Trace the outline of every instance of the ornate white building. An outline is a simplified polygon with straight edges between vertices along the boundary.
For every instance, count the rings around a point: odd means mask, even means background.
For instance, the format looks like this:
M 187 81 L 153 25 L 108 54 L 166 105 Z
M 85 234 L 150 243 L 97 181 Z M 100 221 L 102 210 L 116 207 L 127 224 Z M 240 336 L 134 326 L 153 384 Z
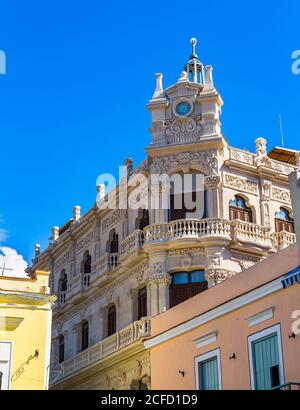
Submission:
M 53 313 L 52 361 L 51 376 L 53 389 L 78 389 L 151 388 L 149 352 L 144 349 L 143 341 L 150 336 L 152 317 L 190 297 L 236 274 L 271 254 L 295 241 L 288 176 L 299 164 L 299 155 L 295 151 L 274 149 L 268 156 L 265 139 L 256 139 L 256 154 L 229 146 L 222 134 L 220 120 L 222 99 L 214 85 L 211 66 L 203 66 L 195 52 L 196 41 L 192 39 L 192 54 L 177 83 L 163 90 L 162 75 L 157 73 L 155 91 L 147 106 L 151 116 L 151 142 L 146 149 L 146 158 L 134 169 L 131 160 L 125 160 L 129 170 L 129 180 L 140 174 L 199 174 L 204 177 L 205 203 L 201 215 L 194 208 L 194 217 L 185 209 L 176 210 L 170 193 L 169 209 L 101 209 L 96 205 L 81 217 L 79 206 L 74 207 L 73 218 L 61 227 L 53 227 L 48 248 L 41 253 L 37 244 L 32 270 L 51 270 L 51 290 L 58 295 L 58 302 Z M 103 185 L 96 187 L 103 199 Z M 151 188 L 160 192 L 164 189 L 159 185 Z M 129 190 L 133 196 L 137 188 L 132 186 Z M 114 189 L 118 197 L 119 185 Z M 273 159 L 277 155 L 281 160 Z

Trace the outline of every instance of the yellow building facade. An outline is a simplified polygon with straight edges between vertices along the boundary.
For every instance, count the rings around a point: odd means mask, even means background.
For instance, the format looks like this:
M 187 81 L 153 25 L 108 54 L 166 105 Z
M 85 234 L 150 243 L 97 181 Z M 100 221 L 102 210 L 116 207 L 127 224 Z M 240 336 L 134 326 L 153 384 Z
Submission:
M 52 306 L 56 298 L 50 295 L 50 290 L 48 286 L 49 276 L 49 272 L 37 271 L 29 277 L 23 278 L 0 276 L 0 390 L 43 390 L 48 388 L 50 357 Z

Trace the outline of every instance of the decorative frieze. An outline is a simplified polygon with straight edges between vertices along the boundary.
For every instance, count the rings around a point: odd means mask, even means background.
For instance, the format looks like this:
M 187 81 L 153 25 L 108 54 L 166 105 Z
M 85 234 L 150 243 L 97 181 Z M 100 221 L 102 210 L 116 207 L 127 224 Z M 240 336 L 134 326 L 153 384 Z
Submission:
M 208 189 L 216 189 L 221 187 L 221 177 L 217 175 L 213 175 L 215 176 L 209 176 L 205 177 L 204 182 L 205 188 Z
M 66 251 L 60 256 L 56 259 L 55 264 L 55 270 L 57 270 L 61 268 L 64 265 L 70 260 L 70 251 Z
M 108 230 L 114 225 L 122 219 L 125 215 L 125 210 L 119 209 L 115 209 L 117 210 L 113 210 L 102 222 L 102 233 L 104 233 Z
M 283 202 L 290 203 L 291 201 L 291 199 L 290 192 L 282 189 L 272 187 L 272 199 L 277 200 Z
M 256 195 L 258 194 L 258 183 L 251 181 L 247 180 L 247 179 L 235 176 L 236 175 L 225 174 L 224 180 L 224 184 L 228 187 L 233 188 L 237 190 L 242 191 Z
M 90 232 L 77 242 L 76 247 L 76 253 L 78 253 L 85 249 L 94 239 L 94 231 L 92 231 Z
M 170 285 L 172 279 L 170 274 L 166 273 L 156 273 L 148 277 L 148 283 L 152 285 L 154 284 L 157 285 L 162 284 L 166 284 Z
M 170 173 L 174 170 L 181 167 L 186 169 L 190 167 L 195 166 L 199 167 L 205 173 L 208 175 L 216 175 L 218 172 L 218 167 L 217 150 L 213 150 L 209 151 L 200 151 L 182 152 L 177 154 L 173 154 L 166 156 L 159 156 L 154 158 L 151 166 L 150 171 L 157 174 Z
M 230 159 L 233 160 L 244 163 L 249 165 L 253 165 L 254 159 L 254 154 L 250 153 L 246 151 L 239 150 L 231 148 L 230 149 Z

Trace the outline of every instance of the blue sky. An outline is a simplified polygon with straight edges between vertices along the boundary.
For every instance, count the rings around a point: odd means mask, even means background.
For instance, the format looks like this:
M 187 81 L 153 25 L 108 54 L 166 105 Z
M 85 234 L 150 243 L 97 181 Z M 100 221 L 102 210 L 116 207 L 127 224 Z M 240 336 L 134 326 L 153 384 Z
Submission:
M 198 37 L 198 55 L 205 64 L 212 64 L 214 68 L 214 81 L 224 100 L 222 123 L 223 132 L 231 145 L 253 150 L 255 137 L 262 136 L 268 139 L 268 148 L 280 144 L 278 113 L 282 116 L 286 147 L 300 149 L 300 76 L 291 73 L 292 52 L 300 48 L 299 1 L 220 1 L 206 2 L 158 1 L 103 2 L 97 1 L 12 1 L 1 3 L 0 24 L 0 49 L 5 51 L 7 60 L 7 75 L 0 75 L 0 126 L 1 152 L 0 229 L 7 231 L 7 239 L 2 238 L 2 245 L 13 248 L 30 261 L 35 241 L 46 247 L 52 225 L 61 225 L 72 216 L 72 206 L 79 204 L 85 212 L 94 202 L 96 177 L 103 172 L 115 173 L 125 157 L 132 156 L 136 164 L 144 158 L 144 148 L 149 142 L 149 115 L 145 106 L 154 91 L 154 72 L 164 72 L 164 88 L 176 81 L 190 53 L 189 37 Z

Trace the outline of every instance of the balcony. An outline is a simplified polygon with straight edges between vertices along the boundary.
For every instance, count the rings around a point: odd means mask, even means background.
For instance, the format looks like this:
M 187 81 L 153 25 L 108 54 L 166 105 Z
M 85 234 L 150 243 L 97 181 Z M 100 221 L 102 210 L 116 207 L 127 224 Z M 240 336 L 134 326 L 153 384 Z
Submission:
M 285 231 L 280 231 L 282 232 L 276 232 L 271 234 L 272 244 L 273 248 L 277 250 L 280 250 L 285 248 L 295 243 L 296 241 L 296 234 Z
M 104 255 L 97 259 L 93 265 L 92 270 L 92 279 L 93 281 L 101 277 L 105 274 L 114 270 L 118 266 L 119 262 L 119 254 L 117 253 L 105 253 Z
M 66 302 L 70 301 L 72 298 L 72 301 L 79 299 L 83 297 L 83 292 L 90 288 L 91 280 L 91 273 L 80 273 L 73 278 L 72 279 L 70 283 L 70 289 L 66 292 L 59 292 L 59 306 L 62 307 L 64 306 Z
M 271 241 L 270 228 L 252 223 L 242 221 L 238 220 L 232 220 L 231 223 L 231 232 L 232 240 L 235 241 L 246 242 L 260 245 L 271 248 Z
M 263 248 L 271 249 L 272 245 L 271 241 L 270 228 L 238 220 L 229 220 L 218 218 L 209 218 L 207 219 L 198 220 L 186 219 L 176 220 L 168 223 L 156 224 L 148 226 L 144 230 L 145 237 L 144 241 L 145 245 L 173 240 L 186 239 L 220 240 L 222 241 L 226 240 L 236 247 L 244 243 L 251 243 Z
M 107 338 L 101 341 L 76 355 L 72 358 L 65 361 L 59 365 L 56 365 L 51 368 L 51 373 L 55 376 L 51 381 L 51 385 L 66 377 L 92 364 L 97 362 L 131 344 L 150 336 L 150 319 L 145 318 L 138 321 L 134 322 Z
M 121 245 L 120 260 L 124 260 L 131 252 L 140 250 L 143 246 L 144 240 L 144 232 L 141 230 L 135 230 L 135 231 L 124 239 L 121 243 Z
M 66 302 L 67 292 L 65 291 L 61 291 L 58 293 L 58 297 L 57 300 L 58 304 L 60 307 L 64 306 L 65 302 Z
M 167 223 L 150 225 L 144 229 L 145 239 L 145 244 L 164 241 L 186 238 L 197 239 L 206 236 L 221 236 L 230 237 L 230 221 L 217 218 L 211 218 L 209 219 L 198 220 L 186 219 L 177 220 Z

